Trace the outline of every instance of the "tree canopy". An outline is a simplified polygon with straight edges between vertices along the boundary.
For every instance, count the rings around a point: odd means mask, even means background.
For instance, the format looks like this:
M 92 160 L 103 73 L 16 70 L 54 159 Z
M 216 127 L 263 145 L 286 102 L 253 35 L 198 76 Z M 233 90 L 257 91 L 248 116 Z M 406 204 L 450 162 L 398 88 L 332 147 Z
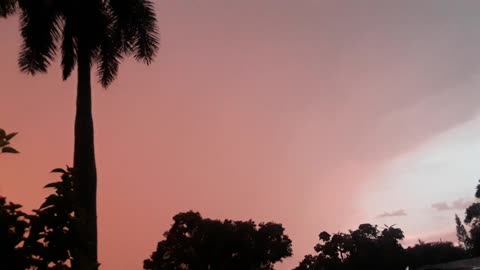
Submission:
M 284 234 L 284 229 L 281 224 L 269 222 L 257 225 L 252 221 L 214 220 L 202 217 L 198 212 L 179 213 L 175 216 L 173 225 L 164 235 L 166 239 L 159 242 L 156 249 L 148 259 L 144 261 L 144 270 L 165 270 L 178 269 L 201 270 L 205 269 L 218 270 L 272 270 L 274 264 L 292 255 L 292 243 L 288 236 Z
M 337 233 L 332 235 L 325 231 L 319 234 L 319 242 L 315 247 L 316 255 L 307 255 L 295 270 L 313 270 L 362 269 L 393 269 L 405 269 L 405 262 L 403 261 L 404 251 L 399 241 L 404 238 L 402 230 L 394 227 L 386 227 L 380 231 L 377 225 L 366 224 L 362 224 L 355 230 L 351 230 L 347 233 Z
M 464 225 L 456 214 L 455 218 L 457 237 L 459 241 L 468 252 L 473 256 L 480 256 L 480 203 L 477 202 L 470 205 L 465 211 Z
M 432 265 L 444 263 L 451 261 L 459 260 L 464 259 L 469 257 L 467 251 L 463 248 L 458 246 L 454 246 L 452 242 L 439 242 L 427 243 L 420 241 L 414 246 L 406 249 L 407 255 L 407 261 L 409 266 L 414 268 L 426 265 Z
M 27 0 L 17 0 L 20 10 L 21 35 L 23 39 L 19 60 L 20 69 L 24 72 L 34 74 L 41 72 L 46 72 L 58 51 L 60 51 L 63 79 L 69 78 L 76 64 L 80 64 L 81 56 L 85 57 L 85 65 L 97 63 L 97 72 L 100 83 L 106 88 L 116 77 L 120 62 L 125 55 L 133 55 L 136 60 L 142 61 L 148 64 L 152 62 L 158 48 L 158 34 L 154 9 L 152 1 L 146 0 L 69 1 L 53 0 L 49 1 Z M 0 15 L 9 15 L 15 6 L 12 0 L 1 0 L 5 2 L 0 7 Z

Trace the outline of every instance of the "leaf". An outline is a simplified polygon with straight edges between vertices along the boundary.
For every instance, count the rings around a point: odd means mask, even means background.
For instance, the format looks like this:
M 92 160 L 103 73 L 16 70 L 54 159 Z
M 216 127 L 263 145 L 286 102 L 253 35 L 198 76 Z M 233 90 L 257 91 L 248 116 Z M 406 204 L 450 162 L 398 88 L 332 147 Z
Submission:
M 58 205 L 59 201 L 59 197 L 57 195 L 51 194 L 53 195 L 48 196 L 45 201 L 40 207 L 40 209 L 43 209 L 47 207 L 52 206 Z
M 53 173 L 63 173 L 63 174 L 67 173 L 64 169 L 60 168 L 55 168 L 57 169 L 54 169 L 50 172 Z
M 3 138 L 1 139 L 5 138 L 6 134 L 5 130 L 4 130 L 0 128 L 0 138 Z
M 14 137 L 19 133 L 16 132 L 12 132 L 14 133 L 11 133 L 5 136 L 5 139 L 8 141 Z
M 9 146 L 2 148 L 2 152 L 5 153 L 19 153 L 17 150 L 11 147 L 7 147 Z
M 10 144 L 8 141 L 0 140 L 0 147 L 3 147 Z
M 60 184 L 61 186 L 61 182 L 54 182 L 50 183 L 44 186 L 44 188 L 57 188 Z

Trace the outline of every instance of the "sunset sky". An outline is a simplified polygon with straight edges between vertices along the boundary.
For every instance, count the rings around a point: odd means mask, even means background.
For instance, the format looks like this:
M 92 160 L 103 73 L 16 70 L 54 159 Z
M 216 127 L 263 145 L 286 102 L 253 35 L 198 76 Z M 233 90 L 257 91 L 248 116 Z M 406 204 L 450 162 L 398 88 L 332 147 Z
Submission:
M 97 163 L 99 178 L 99 240 L 102 269 L 140 269 L 172 222 L 171 217 L 180 211 L 197 210 L 205 217 L 281 222 L 293 241 L 294 256 L 278 266 L 279 270 L 292 269 L 305 254 L 312 252 L 318 233 L 324 230 L 335 232 L 356 227 L 359 223 L 395 224 L 406 232 L 405 245 L 418 240 L 454 240 L 454 213 L 462 214 L 466 205 L 471 202 L 480 172 L 480 1 L 418 0 L 391 1 L 249 0 L 157 0 L 156 5 L 162 44 L 156 61 L 148 68 L 129 59 L 123 63 L 117 80 L 106 91 L 94 84 L 94 111 Z M 72 164 L 75 77 L 63 83 L 57 61 L 46 75 L 31 77 L 19 72 L 16 61 L 20 43 L 17 17 L 0 21 L 1 40 L 0 63 L 1 84 L 0 127 L 21 133 L 13 142 L 21 155 L 0 156 L 0 193 L 30 209 L 37 207 L 49 192 L 41 188 L 57 176 L 48 173 L 51 169 Z

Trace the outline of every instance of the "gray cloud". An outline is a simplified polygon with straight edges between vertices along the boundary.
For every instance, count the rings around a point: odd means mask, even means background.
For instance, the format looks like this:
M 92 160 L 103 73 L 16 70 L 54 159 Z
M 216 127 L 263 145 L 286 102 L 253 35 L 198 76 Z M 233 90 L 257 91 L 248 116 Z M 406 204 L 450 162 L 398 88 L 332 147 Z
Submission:
M 432 208 L 433 208 L 439 211 L 445 211 L 453 209 L 447 204 L 449 203 L 443 202 L 440 202 L 432 204 Z
M 433 208 L 438 211 L 460 210 L 465 210 L 472 202 L 472 201 L 462 198 L 460 198 L 450 203 L 446 202 L 439 202 L 432 204 L 432 208 Z
M 379 215 L 378 218 L 393 217 L 406 216 L 407 214 L 405 210 L 401 209 L 397 210 L 389 212 L 384 212 L 384 213 Z
M 453 209 L 464 210 L 468 207 L 473 203 L 471 200 L 461 199 L 455 200 L 452 204 Z

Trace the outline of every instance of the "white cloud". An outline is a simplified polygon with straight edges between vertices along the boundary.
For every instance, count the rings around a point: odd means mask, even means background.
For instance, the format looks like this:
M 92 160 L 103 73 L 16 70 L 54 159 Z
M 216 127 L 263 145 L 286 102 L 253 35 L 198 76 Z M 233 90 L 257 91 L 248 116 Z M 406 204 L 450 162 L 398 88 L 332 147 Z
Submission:
M 432 204 L 432 208 L 433 208 L 438 211 L 442 211 L 459 210 L 464 210 L 473 203 L 471 202 L 473 201 L 462 198 L 460 198 L 450 203 L 446 202 L 439 202 Z
M 407 214 L 405 210 L 401 209 L 397 210 L 389 212 L 384 212 L 384 213 L 379 215 L 378 218 L 393 217 L 406 216 Z

